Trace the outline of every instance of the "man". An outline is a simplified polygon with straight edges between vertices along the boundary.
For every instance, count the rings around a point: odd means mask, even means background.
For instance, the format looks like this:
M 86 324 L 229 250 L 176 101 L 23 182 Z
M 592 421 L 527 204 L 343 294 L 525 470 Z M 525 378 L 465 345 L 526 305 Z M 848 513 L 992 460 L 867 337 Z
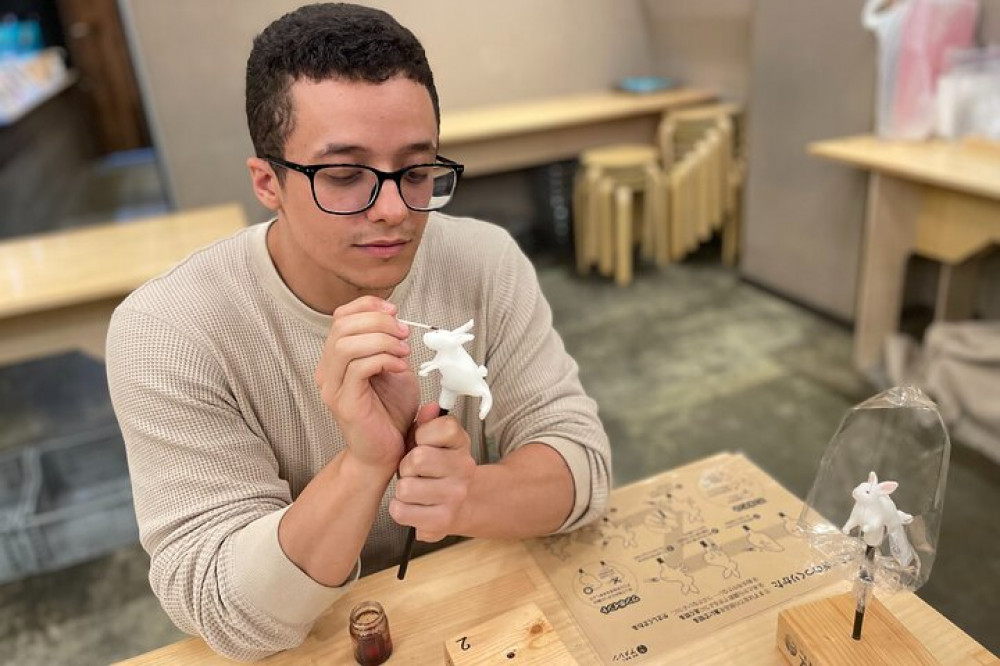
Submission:
M 247 162 L 256 197 L 277 217 L 205 249 L 131 295 L 116 311 L 108 339 L 108 372 L 114 405 L 125 437 L 142 542 L 151 557 L 150 583 L 168 614 L 183 630 L 200 634 L 220 654 L 251 660 L 300 644 L 317 618 L 356 576 L 399 562 L 408 525 L 424 543 L 452 536 L 520 538 L 576 529 L 603 512 L 610 484 L 610 451 L 593 404 L 578 383 L 576 365 L 565 353 L 530 264 L 505 230 L 477 221 L 434 213 L 451 198 L 462 167 L 438 155 L 439 105 L 429 65 L 416 37 L 383 12 L 350 4 L 306 5 L 271 24 L 256 38 L 247 65 L 247 117 L 256 155 Z M 466 348 L 486 368 L 495 405 L 483 423 L 472 398 L 461 398 L 452 414 L 438 417 L 437 378 L 418 379 L 413 370 L 433 355 L 400 319 L 454 328 L 474 318 L 476 338 Z

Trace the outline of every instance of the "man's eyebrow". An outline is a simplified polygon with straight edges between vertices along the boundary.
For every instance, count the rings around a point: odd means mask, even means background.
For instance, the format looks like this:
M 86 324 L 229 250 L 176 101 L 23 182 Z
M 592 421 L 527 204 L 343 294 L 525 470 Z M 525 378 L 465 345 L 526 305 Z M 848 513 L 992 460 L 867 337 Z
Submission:
M 348 144 L 328 144 L 313 154 L 313 159 L 321 159 L 336 155 L 353 155 L 366 152 L 366 150 L 363 146 Z
M 411 144 L 403 148 L 400 152 L 402 154 L 406 154 L 422 152 L 428 152 L 437 153 L 437 145 L 433 142 L 419 142 L 417 143 Z
M 352 144 L 328 144 L 312 155 L 312 159 L 319 160 L 339 155 L 352 156 L 364 156 L 370 151 L 363 146 Z M 424 141 L 406 145 L 396 152 L 400 155 L 408 155 L 416 153 L 437 153 L 437 146 L 435 142 L 429 141 Z

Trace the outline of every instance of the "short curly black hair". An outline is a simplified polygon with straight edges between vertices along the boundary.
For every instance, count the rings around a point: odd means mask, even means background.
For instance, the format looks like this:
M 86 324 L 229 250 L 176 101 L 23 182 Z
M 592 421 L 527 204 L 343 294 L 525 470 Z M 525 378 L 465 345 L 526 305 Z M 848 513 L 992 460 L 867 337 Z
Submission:
M 283 157 L 285 143 L 294 126 L 290 87 L 296 81 L 302 79 L 320 81 L 332 78 L 375 83 L 400 75 L 426 87 L 430 95 L 436 119 L 440 122 L 439 102 L 431 70 L 422 45 L 412 33 L 384 11 L 346 3 L 322 3 L 304 6 L 283 16 L 266 27 L 254 40 L 246 71 L 246 113 L 251 140 L 257 157 Z

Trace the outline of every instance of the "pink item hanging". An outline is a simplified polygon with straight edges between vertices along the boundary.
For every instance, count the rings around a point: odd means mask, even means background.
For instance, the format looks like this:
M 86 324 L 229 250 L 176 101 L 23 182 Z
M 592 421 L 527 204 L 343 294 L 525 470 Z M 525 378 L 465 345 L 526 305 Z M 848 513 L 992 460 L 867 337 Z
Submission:
M 869 0 L 862 15 L 865 27 L 876 32 L 879 42 L 879 82 L 877 116 L 878 134 L 884 138 L 911 139 L 924 139 L 930 136 L 934 125 L 937 80 L 945 67 L 946 55 L 952 49 L 972 46 L 979 13 L 979 0 L 906 0 L 888 5 L 878 0 Z

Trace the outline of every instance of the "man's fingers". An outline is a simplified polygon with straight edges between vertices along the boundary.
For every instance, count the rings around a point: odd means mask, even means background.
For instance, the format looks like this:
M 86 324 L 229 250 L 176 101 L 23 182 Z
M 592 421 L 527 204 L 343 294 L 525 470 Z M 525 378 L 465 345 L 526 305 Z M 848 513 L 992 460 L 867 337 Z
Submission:
M 409 344 L 405 341 L 383 333 L 367 333 L 338 339 L 328 344 L 316 375 L 317 382 L 332 382 L 338 384 L 343 383 L 348 367 L 357 360 L 381 354 L 385 354 L 405 358 L 410 352 Z
M 453 523 L 454 517 L 453 512 L 443 505 L 425 506 L 406 504 L 397 499 L 392 499 L 389 505 L 389 512 L 392 518 L 400 525 L 415 527 L 417 531 L 416 535 L 419 540 L 427 542 L 439 541 L 448 535 L 448 529 Z
M 416 426 L 418 427 L 428 423 L 439 416 L 440 408 L 436 401 L 422 405 L 419 409 L 415 421 Z
M 330 350 L 334 359 L 343 359 L 347 362 L 381 353 L 389 354 L 403 358 L 409 355 L 411 349 L 409 343 L 405 341 L 384 333 L 367 333 L 341 338 L 333 342 Z
M 416 532 L 415 538 L 421 542 L 430 543 L 434 543 L 440 541 L 449 535 L 445 533 L 430 532 L 418 529 Z
M 397 307 L 388 301 L 372 296 L 365 296 L 354 300 L 334 311 L 332 325 L 314 374 L 316 384 L 325 388 L 330 383 L 339 384 L 344 381 L 347 366 L 355 359 L 383 353 L 405 356 L 409 354 L 409 347 L 406 341 L 409 335 L 409 328 L 396 319 Z
M 415 434 L 418 427 L 437 417 L 439 409 L 436 403 L 428 403 L 418 408 L 416 416 L 413 423 L 406 434 L 405 452 L 409 452 L 416 447 Z
M 464 484 L 458 484 L 442 478 L 404 477 L 397 481 L 395 493 L 395 498 L 407 504 L 413 505 L 430 506 L 449 503 L 460 504 L 467 499 L 468 487 Z
M 368 388 L 363 383 L 375 376 L 384 372 L 389 373 L 405 372 L 409 367 L 407 360 L 391 354 L 382 353 L 353 360 L 347 365 L 341 385 L 341 390 L 346 392 L 363 391 Z
M 459 422 L 454 416 L 449 415 L 444 417 L 434 418 L 423 424 L 418 424 L 415 434 L 415 441 L 418 446 L 428 446 L 440 448 L 459 449 L 466 448 L 470 445 L 469 437 Z M 426 406 L 422 409 L 430 407 Z
M 361 399 L 368 389 L 367 380 L 382 373 L 399 373 L 406 372 L 409 368 L 407 360 L 388 354 L 378 354 L 373 356 L 354 360 L 347 365 L 342 381 L 333 382 L 329 381 L 321 383 L 321 397 L 324 403 L 332 408 L 345 397 L 350 402 Z
M 334 319 L 328 338 L 332 341 L 367 333 L 381 332 L 404 340 L 409 334 L 409 327 L 398 321 L 395 317 L 383 312 L 375 312 L 365 311 Z
M 337 308 L 333 313 L 334 320 L 344 317 L 364 312 L 381 312 L 395 316 L 397 310 L 397 306 L 383 299 L 373 296 L 362 296 L 352 301 Z
M 432 479 L 451 477 L 467 478 L 475 471 L 476 463 L 466 450 L 439 447 L 418 445 L 408 452 L 400 462 L 399 473 L 402 478 L 418 477 Z

